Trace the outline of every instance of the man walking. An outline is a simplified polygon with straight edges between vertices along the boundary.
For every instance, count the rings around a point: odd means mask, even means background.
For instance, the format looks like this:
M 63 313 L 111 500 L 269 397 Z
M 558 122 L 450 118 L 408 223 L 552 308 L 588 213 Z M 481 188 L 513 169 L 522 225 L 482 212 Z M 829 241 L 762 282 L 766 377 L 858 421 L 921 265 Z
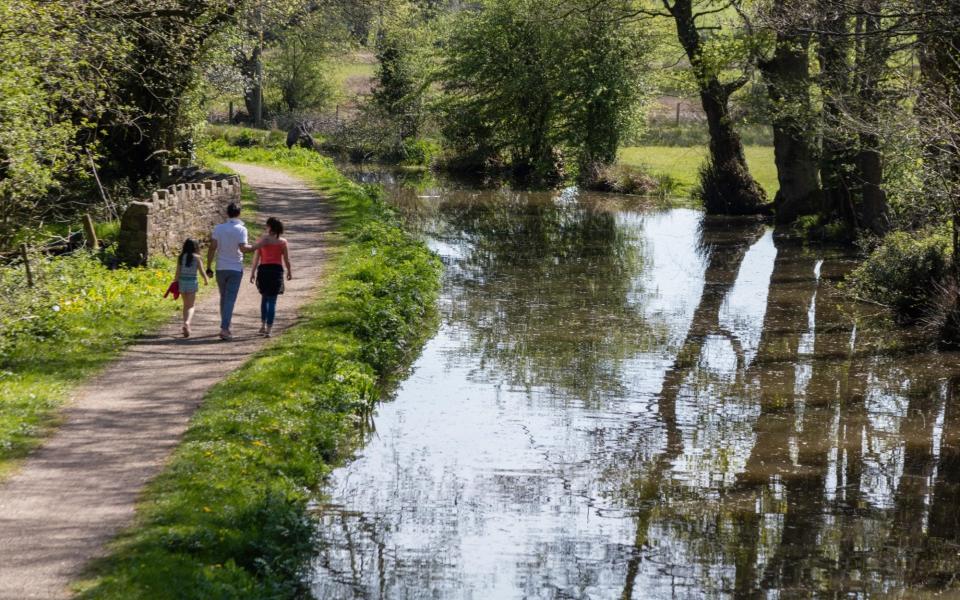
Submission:
M 231 202 L 227 207 L 227 220 L 214 228 L 207 256 L 207 275 L 212 276 L 211 265 L 216 254 L 216 280 L 220 296 L 220 304 L 221 330 L 219 335 L 222 340 L 231 340 L 233 336 L 230 328 L 234 309 L 243 278 L 243 252 L 252 252 L 255 248 L 248 244 L 248 232 L 240 216 L 240 205 Z

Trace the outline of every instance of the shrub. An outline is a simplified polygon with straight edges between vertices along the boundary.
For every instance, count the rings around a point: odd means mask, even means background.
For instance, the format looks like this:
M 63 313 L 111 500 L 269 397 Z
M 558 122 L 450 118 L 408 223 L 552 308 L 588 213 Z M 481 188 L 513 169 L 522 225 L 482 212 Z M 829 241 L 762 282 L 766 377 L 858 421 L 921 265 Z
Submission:
M 749 195 L 754 198 L 765 199 L 767 195 L 746 170 L 738 167 L 718 168 L 711 159 L 707 159 L 700 169 L 699 182 L 692 192 L 692 197 L 701 203 L 707 214 L 734 215 L 743 210 L 742 214 L 756 214 L 757 210 L 752 201 L 745 203 L 740 200 L 741 191 L 748 190 Z
M 596 191 L 614 192 L 624 194 L 647 195 L 658 193 L 658 183 L 650 176 L 635 168 L 618 164 L 602 168 L 587 185 L 587 188 Z
M 402 147 L 402 155 L 401 164 L 409 166 L 430 166 L 441 153 L 441 148 L 439 144 L 433 140 L 408 138 L 404 140 Z
M 951 243 L 949 235 L 941 231 L 926 231 L 921 233 L 895 232 L 886 236 L 881 243 L 860 266 L 848 275 L 845 285 L 852 291 L 861 297 L 891 306 L 901 320 L 912 321 L 922 316 L 930 308 L 938 287 L 944 283 L 949 272 Z
M 273 148 L 285 145 L 286 133 L 280 130 L 265 130 L 234 126 L 208 125 L 205 132 L 208 139 L 214 142 L 220 141 L 226 144 L 242 148 L 262 147 Z
M 659 173 L 655 175 L 656 191 L 657 196 L 661 199 L 665 199 L 675 197 L 678 193 L 682 186 L 681 182 L 669 173 Z

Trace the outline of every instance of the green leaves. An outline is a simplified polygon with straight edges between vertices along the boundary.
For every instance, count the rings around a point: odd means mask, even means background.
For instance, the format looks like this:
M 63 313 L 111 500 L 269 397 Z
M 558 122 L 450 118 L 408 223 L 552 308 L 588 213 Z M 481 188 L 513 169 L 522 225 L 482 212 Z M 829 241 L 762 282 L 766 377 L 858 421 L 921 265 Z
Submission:
M 621 135 L 629 129 L 643 93 L 645 59 L 648 43 L 638 26 L 627 21 L 604 19 L 605 5 L 577 0 L 567 0 L 559 5 L 539 0 L 488 0 L 479 13 L 460 16 L 450 37 L 443 46 L 447 57 L 439 77 L 445 93 L 440 108 L 444 115 L 445 135 L 456 151 L 476 163 L 508 161 L 516 172 L 537 182 L 561 175 L 570 155 L 582 171 L 594 163 L 612 163 Z

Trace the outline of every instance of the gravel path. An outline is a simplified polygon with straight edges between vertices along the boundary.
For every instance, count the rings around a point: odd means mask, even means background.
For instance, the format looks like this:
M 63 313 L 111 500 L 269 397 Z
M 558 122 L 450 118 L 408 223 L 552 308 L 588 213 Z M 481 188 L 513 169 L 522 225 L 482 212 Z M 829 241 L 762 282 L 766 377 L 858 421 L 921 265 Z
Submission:
M 191 339 L 181 338 L 179 318 L 155 334 L 140 339 L 103 373 L 78 391 L 65 409 L 57 432 L 24 463 L 21 470 L 0 486 L 0 600 L 69 598 L 69 585 L 91 559 L 103 554 L 106 543 L 133 520 L 135 504 L 146 483 L 160 471 L 207 391 L 262 347 L 266 341 L 255 333 L 259 327 L 259 296 L 246 271 L 232 326 L 236 338 L 231 343 L 218 340 L 218 299 L 215 291 L 198 302 Z M 262 218 L 275 215 L 286 224 L 294 275 L 278 305 L 276 331 L 293 324 L 297 309 L 312 296 L 325 267 L 326 233 L 332 228 L 328 206 L 299 180 L 276 170 L 248 165 L 229 164 L 258 191 Z

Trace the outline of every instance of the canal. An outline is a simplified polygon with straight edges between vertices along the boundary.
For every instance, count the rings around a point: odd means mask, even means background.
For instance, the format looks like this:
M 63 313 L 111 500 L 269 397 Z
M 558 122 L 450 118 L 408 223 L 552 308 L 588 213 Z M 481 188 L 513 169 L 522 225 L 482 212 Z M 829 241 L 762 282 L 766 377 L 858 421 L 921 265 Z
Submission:
M 438 328 L 390 399 L 377 407 L 372 430 L 354 460 L 334 472 L 319 514 L 321 543 L 310 582 L 318 599 L 365 598 L 706 598 L 915 597 L 952 587 L 960 565 L 960 357 L 933 352 L 908 331 L 892 328 L 881 308 L 851 301 L 837 287 L 854 262 L 844 251 L 783 243 L 762 223 L 707 220 L 700 211 L 620 196 L 576 192 L 527 193 L 434 183 L 389 186 L 393 204 L 446 264 Z

